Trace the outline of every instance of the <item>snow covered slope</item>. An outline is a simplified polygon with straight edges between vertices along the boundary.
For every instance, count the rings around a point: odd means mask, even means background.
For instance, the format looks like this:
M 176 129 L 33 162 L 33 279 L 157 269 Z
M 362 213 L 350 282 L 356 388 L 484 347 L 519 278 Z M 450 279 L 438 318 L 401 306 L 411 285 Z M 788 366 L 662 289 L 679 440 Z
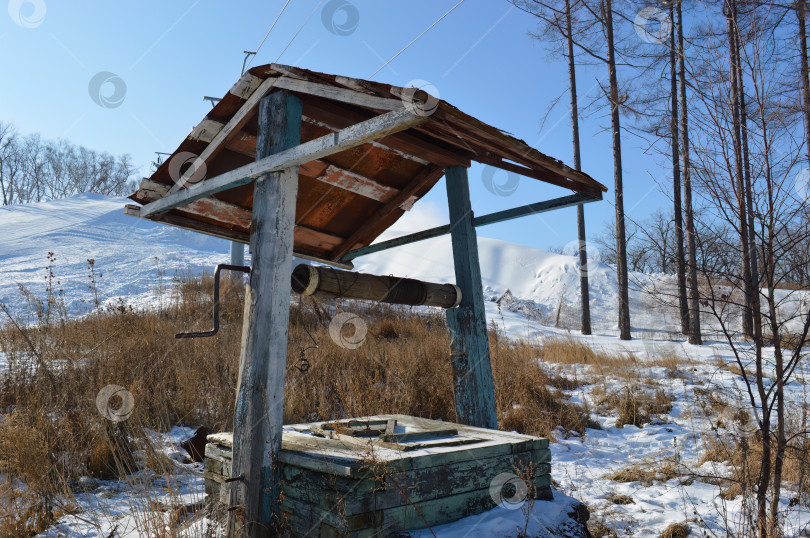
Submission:
M 85 194 L 62 200 L 0 208 L 0 300 L 18 314 L 28 314 L 32 311 L 20 290 L 20 284 L 40 298 L 45 297 L 48 253 L 54 252 L 53 271 L 63 292 L 68 314 L 76 315 L 90 308 L 88 259 L 94 259 L 100 298 L 108 303 L 123 297 L 129 305 L 144 306 L 158 301 L 157 288 L 169 289 L 176 274 L 196 274 L 228 261 L 229 242 L 161 224 L 125 216 L 122 211 L 127 199 Z M 533 337 L 559 329 L 580 327 L 579 267 L 575 257 L 550 253 L 513 243 L 479 236 L 479 255 L 489 318 L 514 336 Z M 450 237 L 444 236 L 355 259 L 357 271 L 445 282 L 455 282 Z M 660 336 L 676 331 L 679 324 L 675 307 L 662 305 L 662 297 L 674 295 L 674 280 L 671 276 L 630 273 L 630 306 L 634 333 Z M 590 260 L 589 267 L 591 310 L 594 330 L 611 335 L 617 334 L 617 279 L 614 267 Z M 380 239 L 385 239 L 438 224 L 429 208 L 415 207 Z M 654 288 L 660 292 L 657 299 L 645 290 Z M 526 319 L 535 323 L 528 329 Z M 494 302 L 506 294 L 498 305 Z
M 222 240 L 123 215 L 123 207 L 129 200 L 92 194 L 81 194 L 68 199 L 25 205 L 12 206 L 0 209 L 0 300 L 17 313 L 27 313 L 28 309 L 18 285 L 23 285 L 36 296 L 44 298 L 46 287 L 45 277 L 49 251 L 55 255 L 53 271 L 63 291 L 68 314 L 76 314 L 88 309 L 90 303 L 88 259 L 94 259 L 99 291 L 103 300 L 125 298 L 128 304 L 143 304 L 155 299 L 154 290 L 161 285 L 168 288 L 175 273 L 197 272 L 227 260 L 228 243 Z
M 156 300 L 155 287 L 169 287 L 174 274 L 198 273 L 228 260 L 228 245 L 226 241 L 156 223 L 124 216 L 123 209 L 126 199 L 85 194 L 62 200 L 0 208 L 0 300 L 19 313 L 26 311 L 26 303 L 19 289 L 21 284 L 36 296 L 44 297 L 46 288 L 45 279 L 48 253 L 53 251 L 55 258 L 53 269 L 70 315 L 88 309 L 90 299 L 88 259 L 94 259 L 102 299 L 108 301 L 124 297 L 129 304 L 144 305 Z M 488 298 L 495 299 L 510 289 L 512 299 L 507 309 L 521 309 L 538 321 L 554 318 L 561 303 L 563 318 L 578 319 L 579 284 L 576 260 L 572 257 L 554 254 L 499 240 L 479 238 L 482 273 Z M 454 282 L 450 238 L 445 236 L 357 259 L 355 263 L 358 271 L 418 278 L 441 282 Z M 606 330 L 615 326 L 616 280 L 614 269 L 604 264 L 591 263 L 592 308 L 595 325 Z M 634 293 L 632 301 L 642 300 Z

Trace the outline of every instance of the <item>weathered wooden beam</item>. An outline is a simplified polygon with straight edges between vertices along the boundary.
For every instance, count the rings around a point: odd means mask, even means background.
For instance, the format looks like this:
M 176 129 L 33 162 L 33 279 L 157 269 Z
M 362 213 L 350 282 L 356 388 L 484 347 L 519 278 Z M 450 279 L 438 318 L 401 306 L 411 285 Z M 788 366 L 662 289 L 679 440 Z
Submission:
M 254 90 L 250 96 L 234 115 L 216 135 L 191 166 L 175 183 L 170 192 L 176 192 L 185 186 L 188 181 L 197 171 L 200 166 L 195 163 L 205 163 L 219 152 L 222 148 L 226 140 L 233 134 L 241 130 L 254 112 L 256 106 L 263 97 L 272 89 L 275 80 L 269 79 L 261 84 L 258 88 Z
M 445 170 L 456 282 L 462 293 L 462 301 L 458 307 L 445 311 L 450 331 L 451 360 L 452 364 L 457 415 L 458 422 L 479 427 L 497 429 L 497 416 L 495 402 L 494 383 L 492 374 L 476 232 L 473 223 L 473 215 L 470 202 L 467 169 L 455 166 Z
M 292 165 L 285 169 L 264 174 L 255 182 L 251 231 L 252 262 L 241 355 L 239 388 L 236 403 L 234 423 L 233 475 L 238 478 L 231 490 L 231 506 L 236 507 L 236 533 L 252 538 L 278 534 L 281 529 L 279 467 L 276 460 L 281 447 L 289 317 L 290 274 L 292 270 L 293 246 L 298 176 L 297 166 Z M 279 90 L 262 99 L 259 109 L 259 137 L 256 156 L 260 159 L 297 146 L 300 139 L 301 103 L 299 98 Z
M 159 215 L 152 220 L 183 229 L 248 245 L 250 241 L 250 233 L 239 229 L 229 229 L 220 225 L 203 222 L 185 215 L 172 212 Z M 326 258 L 322 255 L 299 246 L 294 248 L 294 255 L 299 258 L 313 261 L 343 269 L 352 270 L 354 267 L 351 261 L 337 261 Z M 323 234 L 324 241 L 339 242 L 340 238 L 296 224 L 296 233 L 302 232 L 306 234 L 316 233 Z M 129 204 L 124 207 L 124 212 L 127 216 L 140 217 L 140 206 Z M 184 212 L 187 206 L 178 211 Z
M 255 135 L 242 131 L 226 140 L 226 148 L 255 158 Z M 224 123 L 206 118 L 191 130 L 188 138 L 204 142 L 210 142 L 223 127 Z M 400 149 L 383 144 L 377 141 L 370 141 L 367 143 L 382 150 L 394 153 L 404 158 L 426 165 L 428 161 L 411 154 L 405 152 Z M 305 114 L 302 118 L 303 122 L 336 132 L 352 123 L 343 123 L 342 126 L 336 126 L 314 118 Z
M 225 227 L 233 227 L 242 230 L 249 230 L 252 216 L 251 211 L 240 206 L 211 197 L 207 197 L 190 203 L 177 209 L 188 215 L 199 216 Z M 295 224 L 295 239 L 299 242 L 314 248 L 328 251 L 343 243 L 345 238 L 324 232 L 301 224 Z M 148 199 L 159 199 L 170 191 L 168 186 L 148 179 L 143 179 L 137 192 L 139 196 Z M 135 206 L 127 206 L 125 213 L 132 216 L 140 217 L 140 209 Z M 249 239 L 242 240 L 227 236 L 225 236 L 233 241 L 247 243 Z
M 485 154 L 481 153 L 476 156 L 474 160 L 494 167 L 500 169 L 535 179 L 581 193 L 598 200 L 602 200 L 602 191 L 598 188 L 567 177 L 562 175 L 553 169 L 547 168 L 540 170 L 526 166 L 515 164 L 489 154 Z
M 384 144 L 376 140 L 367 142 L 369 145 L 395 154 L 403 158 L 425 165 L 430 164 L 429 161 L 403 150 L 397 142 Z M 302 118 L 304 122 L 313 125 L 335 132 L 346 126 L 342 123 L 343 127 L 337 126 L 333 123 L 329 123 L 306 115 Z
M 454 308 L 461 302 L 461 290 L 455 284 L 440 284 L 405 278 L 341 271 L 329 268 L 302 264 L 296 267 L 292 274 L 291 283 L 293 291 L 303 295 L 336 298 L 337 297 L 369 300 L 386 303 L 416 306 L 435 306 L 445 308 Z
M 400 190 L 379 183 L 372 179 L 357 173 L 347 170 L 341 168 L 331 164 L 325 163 L 327 165 L 322 173 L 315 175 L 315 179 L 328 185 L 342 189 L 376 201 L 386 202 L 395 196 Z
M 473 226 L 478 227 L 514 219 L 530 215 L 573 206 L 598 200 L 582 194 L 575 194 L 550 200 L 526 205 L 473 218 Z M 451 230 L 451 224 L 445 225 L 417 232 L 360 248 L 347 252 L 341 259 L 345 261 L 352 260 L 358 257 L 420 241 L 448 234 Z
M 415 156 L 425 162 L 429 162 L 443 167 L 454 165 L 470 166 L 470 158 L 460 153 L 454 149 L 435 144 L 409 131 L 397 134 L 378 141 L 379 143 L 401 152 L 405 155 Z M 308 115 L 313 118 L 315 123 L 329 129 L 338 130 L 357 121 L 363 121 L 369 114 L 362 111 L 332 104 L 314 97 L 307 102 Z M 306 117 L 305 121 L 310 122 Z
M 223 226 L 234 226 L 249 229 L 251 218 L 251 211 L 235 204 L 229 203 L 215 198 L 209 197 L 192 202 L 182 207 L 183 212 L 190 214 L 197 215 L 220 222 Z M 140 198 L 151 200 L 158 200 L 168 195 L 170 191 L 170 187 L 147 178 L 142 180 L 136 195 Z M 140 210 L 137 216 L 142 217 Z
M 146 205 L 142 209 L 141 214 L 145 217 L 158 214 L 225 190 L 250 183 L 262 174 L 283 170 L 345 150 L 408 128 L 426 121 L 427 117 L 415 115 L 405 109 L 390 112 L 351 126 L 338 132 L 315 139 L 259 159 L 253 163 L 238 168 L 215 177 L 204 180 L 188 188 L 172 193 L 161 199 Z
M 400 99 L 385 98 L 344 88 L 286 77 L 279 77 L 275 83 L 276 87 L 340 102 L 372 109 L 392 111 L 404 108 L 404 102 Z
M 181 213 L 172 212 L 159 215 L 159 216 L 149 219 L 153 221 L 211 236 L 243 243 L 249 243 L 249 233 L 241 230 L 231 229 L 215 224 L 204 222 Z M 140 211 L 141 207 L 133 204 L 127 204 L 124 209 L 124 215 L 135 217 L 140 217 Z
M 353 171 L 344 169 L 322 160 L 315 160 L 299 168 L 300 174 L 344 190 L 381 202 L 388 202 L 399 190 L 395 188 L 382 184 L 373 179 Z M 228 149 L 247 156 L 255 157 L 256 136 L 248 133 L 240 132 L 233 136 L 226 145 Z M 206 120 L 196 128 L 192 134 L 197 139 L 203 141 L 213 137 L 217 131 L 217 122 Z M 403 209 L 409 210 L 416 200 L 412 198 L 403 204 Z
M 334 259 L 339 260 L 350 250 L 359 244 L 365 243 L 382 232 L 382 227 L 388 217 L 395 211 L 399 210 L 404 202 L 414 196 L 429 183 L 437 181 L 441 177 L 442 169 L 433 165 L 426 168 L 392 199 L 372 214 L 365 225 L 358 229 L 333 252 Z

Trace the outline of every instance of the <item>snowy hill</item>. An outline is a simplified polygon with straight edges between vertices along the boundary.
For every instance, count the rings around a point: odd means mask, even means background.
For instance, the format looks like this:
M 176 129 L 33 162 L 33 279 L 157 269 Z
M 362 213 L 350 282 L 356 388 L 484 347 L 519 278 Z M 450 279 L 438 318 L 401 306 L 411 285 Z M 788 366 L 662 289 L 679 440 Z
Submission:
M 63 292 L 68 313 L 75 314 L 87 310 L 90 297 L 88 259 L 94 259 L 102 299 L 110 301 L 120 297 L 135 305 L 144 304 L 154 299 L 154 289 L 159 285 L 158 272 L 164 274 L 162 286 L 170 286 L 174 273 L 199 272 L 227 259 L 228 245 L 225 241 L 160 224 L 125 216 L 122 208 L 129 200 L 92 194 L 81 194 L 68 199 L 0 208 L 0 300 L 19 314 L 27 310 L 18 285 L 23 285 L 36 296 L 44 298 L 46 287 L 45 278 L 49 252 L 53 252 L 55 259 L 53 270 Z
M 53 268 L 70 315 L 87 310 L 90 297 L 88 259 L 94 259 L 102 299 L 108 302 L 124 297 L 129 304 L 144 305 L 157 300 L 155 288 L 169 287 L 174 274 L 200 273 L 228 260 L 228 243 L 223 240 L 124 215 L 123 207 L 129 200 L 84 193 L 68 199 L 0 208 L 0 300 L 19 313 L 29 311 L 18 286 L 24 286 L 37 297 L 44 297 L 46 288 L 45 275 L 49 251 L 56 257 Z M 538 321 L 553 322 L 560 307 L 562 321 L 578 327 L 579 309 L 579 273 L 575 257 L 553 254 L 508 242 L 480 237 L 479 248 L 486 298 L 493 300 L 510 290 L 502 305 L 504 310 L 518 310 Z M 455 281 L 449 235 L 356 259 L 356 270 L 378 274 L 389 274 L 442 282 Z M 604 330 L 614 329 L 617 295 L 615 269 L 593 261 L 589 266 L 594 327 Z M 633 292 L 631 304 L 644 300 L 638 292 Z M 395 227 L 385 236 L 390 237 L 404 231 Z M 497 306 L 491 303 L 492 314 L 497 315 Z M 646 277 L 635 274 L 636 280 Z

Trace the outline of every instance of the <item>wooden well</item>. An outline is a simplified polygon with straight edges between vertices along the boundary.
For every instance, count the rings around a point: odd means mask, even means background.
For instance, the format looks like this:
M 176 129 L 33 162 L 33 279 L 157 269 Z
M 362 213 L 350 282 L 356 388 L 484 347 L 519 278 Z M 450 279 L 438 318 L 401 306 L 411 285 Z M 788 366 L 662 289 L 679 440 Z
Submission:
M 401 415 L 379 415 L 357 419 L 285 426 L 279 456 L 283 496 L 282 509 L 286 525 L 293 536 L 336 537 L 390 536 L 398 532 L 436 526 L 495 508 L 503 475 L 532 475 L 533 484 L 525 488 L 532 497 L 550 500 L 550 452 L 547 439 Z M 231 433 L 209 434 L 205 457 L 205 484 L 209 501 L 226 505 L 230 502 L 232 439 Z M 513 490 L 502 495 L 520 501 L 520 493 Z

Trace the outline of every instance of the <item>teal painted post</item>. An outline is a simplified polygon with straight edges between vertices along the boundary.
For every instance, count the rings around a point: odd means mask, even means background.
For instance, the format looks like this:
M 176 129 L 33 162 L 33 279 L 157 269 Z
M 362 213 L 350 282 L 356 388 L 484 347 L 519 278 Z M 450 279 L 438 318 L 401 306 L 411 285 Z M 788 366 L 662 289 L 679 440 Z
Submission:
M 233 442 L 233 475 L 235 479 L 231 484 L 231 515 L 228 527 L 229 533 L 252 538 L 279 534 L 280 530 L 280 499 L 279 470 L 276 457 L 281 447 L 290 301 L 290 276 L 292 269 L 294 224 L 298 183 L 298 166 L 265 174 L 255 181 L 250 241 L 252 257 L 243 333 L 239 380 L 235 412 Z M 262 99 L 259 106 L 259 132 L 255 158 L 260 159 L 299 144 L 302 106 L 298 98 L 283 91 L 277 91 Z
M 464 424 L 494 429 L 498 427 L 486 321 L 476 234 L 470 201 L 467 169 L 460 166 L 452 166 L 445 171 L 456 282 L 462 293 L 462 300 L 459 306 L 445 312 L 450 330 L 450 342 L 457 416 L 457 421 Z

